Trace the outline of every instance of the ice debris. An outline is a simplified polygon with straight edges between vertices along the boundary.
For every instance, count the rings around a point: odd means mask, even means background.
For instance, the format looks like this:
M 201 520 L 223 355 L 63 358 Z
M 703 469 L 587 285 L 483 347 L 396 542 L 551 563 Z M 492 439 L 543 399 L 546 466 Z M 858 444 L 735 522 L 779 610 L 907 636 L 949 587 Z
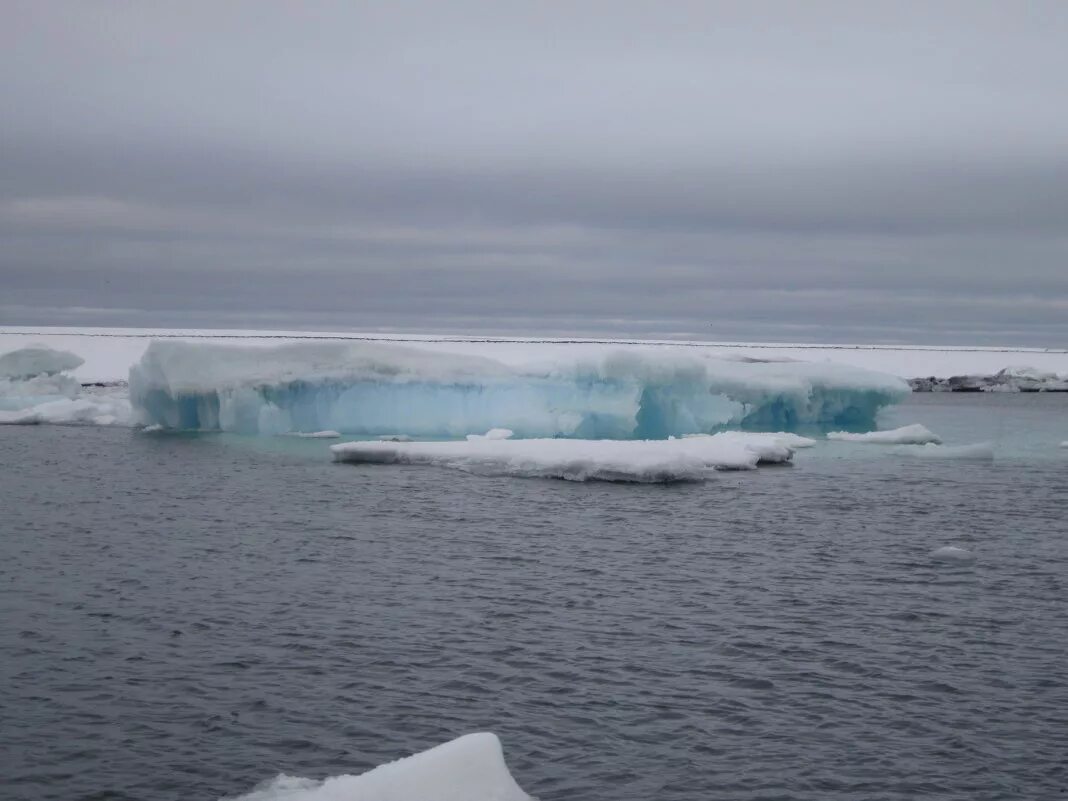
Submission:
M 496 427 L 512 429 L 517 437 L 571 437 L 593 439 L 655 439 L 738 427 L 759 430 L 872 425 L 878 409 L 905 398 L 909 389 L 902 379 L 871 371 L 826 363 L 733 361 L 702 352 L 669 354 L 617 349 L 518 366 L 483 357 L 371 342 L 301 342 L 272 347 L 245 347 L 178 341 L 153 342 L 130 372 L 130 397 L 143 423 L 160 423 L 171 428 L 263 433 L 333 429 L 367 437 L 400 431 L 419 437 L 458 437 Z
M 842 431 L 832 431 L 827 434 L 827 439 L 854 442 L 897 445 L 911 444 L 915 445 L 930 443 L 939 444 L 943 440 L 921 424 L 913 424 L 891 430 L 873 431 L 865 433 L 853 433 Z
M 994 459 L 994 449 L 990 442 L 952 446 L 930 443 L 922 445 L 907 445 L 892 449 L 894 454 L 926 459 L 971 460 L 989 461 Z
M 285 436 L 290 436 L 299 438 L 318 439 L 334 439 L 339 438 L 343 435 L 339 432 L 334 430 L 323 430 L 312 432 L 286 432 Z
M 283 775 L 232 801 L 533 801 L 518 785 L 508 770 L 499 739 L 492 733 L 469 734 L 417 754 L 382 765 L 360 775 L 340 775 L 321 781 Z
M 666 440 L 490 439 L 405 443 L 356 441 L 330 446 L 336 461 L 353 463 L 435 465 L 483 475 L 647 483 L 658 483 L 705 480 L 716 470 L 747 470 L 756 468 L 758 464 L 788 463 L 794 451 L 773 435 L 725 432 L 714 435 L 705 435 Z
M 975 561 L 975 556 L 970 550 L 955 546 L 943 546 L 932 551 L 930 554 L 931 559 L 938 561 L 962 564 L 969 564 Z

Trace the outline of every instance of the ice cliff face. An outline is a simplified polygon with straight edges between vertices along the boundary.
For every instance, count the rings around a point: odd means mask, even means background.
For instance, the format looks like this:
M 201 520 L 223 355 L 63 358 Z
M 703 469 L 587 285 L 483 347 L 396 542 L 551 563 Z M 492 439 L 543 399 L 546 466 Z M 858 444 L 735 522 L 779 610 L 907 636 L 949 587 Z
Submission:
M 899 379 L 874 372 L 829 364 L 727 361 L 698 354 L 667 351 L 606 349 L 601 355 L 530 365 L 509 365 L 492 359 L 368 342 L 300 343 L 258 348 L 170 341 L 153 343 L 130 373 L 131 400 L 142 423 L 177 428 L 269 434 L 330 429 L 365 436 L 397 432 L 423 437 L 455 437 L 496 427 L 511 428 L 517 437 L 578 437 L 596 439 L 662 438 L 734 427 L 787 431 L 815 427 L 872 426 L 877 410 L 906 396 L 909 387 Z

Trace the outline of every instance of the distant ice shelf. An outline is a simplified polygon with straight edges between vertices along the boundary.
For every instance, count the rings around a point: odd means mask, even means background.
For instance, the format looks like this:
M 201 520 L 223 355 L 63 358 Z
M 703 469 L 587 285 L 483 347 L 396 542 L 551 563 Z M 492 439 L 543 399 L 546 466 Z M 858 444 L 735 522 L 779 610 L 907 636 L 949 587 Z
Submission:
M 130 372 L 130 397 L 140 422 L 174 428 L 270 434 L 332 430 L 368 437 L 402 431 L 413 437 L 459 438 L 473 431 L 510 428 L 516 438 L 567 437 L 594 439 L 655 439 L 734 428 L 789 431 L 834 427 L 873 427 L 877 410 L 904 398 L 910 390 L 902 379 L 872 371 L 826 363 L 732 360 L 696 353 L 617 350 L 521 365 L 507 364 L 490 358 L 372 342 L 307 342 L 256 348 L 178 341 L 153 342 Z

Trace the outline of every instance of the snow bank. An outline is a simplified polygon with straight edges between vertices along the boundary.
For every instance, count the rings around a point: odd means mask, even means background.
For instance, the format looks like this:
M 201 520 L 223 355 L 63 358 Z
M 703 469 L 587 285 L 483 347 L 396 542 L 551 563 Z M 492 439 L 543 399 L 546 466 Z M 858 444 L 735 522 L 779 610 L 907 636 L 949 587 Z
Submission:
M 966 549 L 955 546 L 945 546 L 934 550 L 930 553 L 930 557 L 936 561 L 964 564 L 969 564 L 975 562 L 975 557 L 973 553 Z
M 131 399 L 143 421 L 175 428 L 262 433 L 327 429 L 372 436 L 401 430 L 418 437 L 460 437 L 470 432 L 506 427 L 520 437 L 651 439 L 735 427 L 788 430 L 804 426 L 871 425 L 879 408 L 906 397 L 908 385 L 893 376 L 838 365 L 791 362 L 741 362 L 714 358 L 706 353 L 640 349 L 602 351 L 589 356 L 569 355 L 554 360 L 516 366 L 484 357 L 369 342 L 310 342 L 255 348 L 171 341 L 152 343 L 130 374 Z
M 873 431 L 865 433 L 852 433 L 841 431 L 832 431 L 827 434 L 827 439 L 844 441 L 894 445 L 913 444 L 940 443 L 941 439 L 924 426 L 920 424 L 912 424 L 897 429 L 881 431 Z
M 319 781 L 282 775 L 235 801 L 533 801 L 520 788 L 508 771 L 498 737 L 490 733 L 477 733 L 467 735 L 417 754 L 378 767 L 359 776 L 343 775 Z
M 948 446 L 932 443 L 923 445 L 905 446 L 894 449 L 893 454 L 929 459 L 971 460 L 983 460 L 988 461 L 994 459 L 994 450 L 991 443 L 980 443 L 955 446 Z
M 476 474 L 539 478 L 555 478 L 576 481 L 592 480 L 649 483 L 705 480 L 713 470 L 753 469 L 760 463 L 785 463 L 791 460 L 794 451 L 771 434 L 725 433 L 664 440 L 491 439 L 439 442 L 352 442 L 330 446 L 336 461 L 353 463 L 434 465 L 457 469 Z

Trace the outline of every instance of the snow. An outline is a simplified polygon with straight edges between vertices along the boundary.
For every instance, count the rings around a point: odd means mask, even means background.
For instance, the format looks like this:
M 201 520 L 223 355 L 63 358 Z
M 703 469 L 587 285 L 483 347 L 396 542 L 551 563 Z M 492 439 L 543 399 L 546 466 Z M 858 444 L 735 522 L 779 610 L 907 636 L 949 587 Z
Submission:
M 73 399 L 60 399 L 42 403 L 16 411 L 0 411 L 0 425 L 30 425 L 34 424 L 91 425 L 105 426 L 118 425 L 130 425 L 131 413 L 128 401 L 120 397 L 80 397 Z
M 492 428 L 484 434 L 470 434 L 466 435 L 466 440 L 474 440 L 485 439 L 494 440 L 507 439 L 512 437 L 514 433 L 511 429 L 499 428 Z
M 975 562 L 975 557 L 973 553 L 966 549 L 955 546 L 945 546 L 934 550 L 930 553 L 930 557 L 936 561 L 948 562 L 962 564 L 969 564 Z
M 724 433 L 665 440 L 486 439 L 440 442 L 349 442 L 330 446 L 336 461 L 366 464 L 405 464 L 442 466 L 482 475 L 649 483 L 705 480 L 716 469 L 754 469 L 760 463 L 785 463 L 791 460 L 794 451 L 774 434 Z
M 908 395 L 907 384 L 892 376 L 838 365 L 791 362 L 742 362 L 715 358 L 706 353 L 633 348 L 605 350 L 593 355 L 567 351 L 553 359 L 514 365 L 488 357 L 373 342 L 299 342 L 260 348 L 167 341 L 153 342 L 130 372 L 131 399 L 143 421 L 175 428 L 275 434 L 293 430 L 331 429 L 369 437 L 402 430 L 419 437 L 461 437 L 472 431 L 506 427 L 520 437 L 651 438 L 707 432 L 727 427 L 766 428 L 870 424 L 879 409 Z
M 364 774 L 335 776 L 321 781 L 282 775 L 234 801 L 532 801 L 509 774 L 499 739 L 492 733 L 469 734 L 409 757 L 379 766 Z
M 842 431 L 833 431 L 826 434 L 827 439 L 852 442 L 898 445 L 909 444 L 941 443 L 941 439 L 922 424 L 911 424 L 892 430 L 874 431 L 863 433 L 853 433 Z
M 893 449 L 893 454 L 929 459 L 970 460 L 977 460 L 988 461 L 994 459 L 994 450 L 991 443 L 981 443 L 953 446 L 949 446 L 932 443 L 921 445 L 908 445 Z

